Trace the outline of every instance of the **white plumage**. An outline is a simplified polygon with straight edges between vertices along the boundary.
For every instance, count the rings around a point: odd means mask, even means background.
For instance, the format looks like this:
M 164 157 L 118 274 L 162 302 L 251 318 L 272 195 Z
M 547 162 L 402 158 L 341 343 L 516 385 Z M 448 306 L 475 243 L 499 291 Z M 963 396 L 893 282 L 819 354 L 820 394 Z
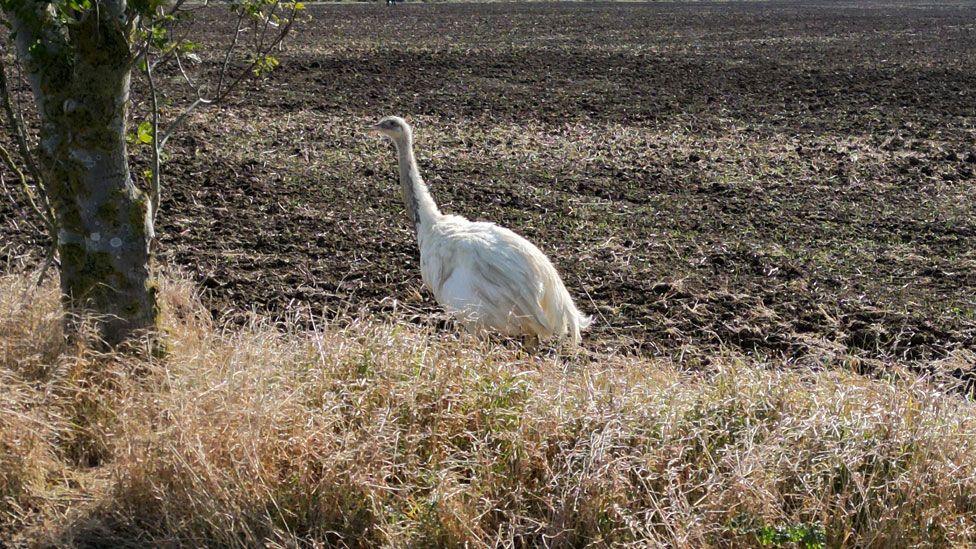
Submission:
M 468 331 L 475 332 L 491 329 L 509 336 L 524 336 L 546 339 L 555 336 L 579 344 L 581 331 L 590 324 L 591 318 L 580 313 L 551 262 L 537 247 L 512 231 L 489 222 L 472 222 L 460 216 L 441 214 L 420 175 L 413 152 L 412 129 L 401 117 L 386 117 L 372 127 L 395 142 L 398 154 L 401 187 L 408 215 L 415 226 L 420 248 L 422 278 L 439 304 L 461 321 Z

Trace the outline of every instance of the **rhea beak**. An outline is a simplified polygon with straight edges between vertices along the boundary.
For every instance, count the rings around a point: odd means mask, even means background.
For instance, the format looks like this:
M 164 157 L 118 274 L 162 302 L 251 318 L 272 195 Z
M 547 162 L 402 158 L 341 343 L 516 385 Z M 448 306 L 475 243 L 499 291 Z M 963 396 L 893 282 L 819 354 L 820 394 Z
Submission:
M 368 131 L 371 133 L 379 133 L 383 130 L 382 129 L 379 125 L 380 124 L 373 124 L 368 127 Z

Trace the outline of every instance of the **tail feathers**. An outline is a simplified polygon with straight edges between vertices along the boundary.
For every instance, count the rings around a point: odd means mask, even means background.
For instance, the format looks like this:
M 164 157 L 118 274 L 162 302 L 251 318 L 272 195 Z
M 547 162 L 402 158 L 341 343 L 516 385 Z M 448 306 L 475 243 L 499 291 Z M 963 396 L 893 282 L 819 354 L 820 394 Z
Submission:
M 594 320 L 594 317 L 590 315 L 583 315 L 581 312 L 577 311 L 577 316 L 580 330 L 584 330 L 591 326 Z
M 568 338 L 575 345 L 579 345 L 581 341 L 581 331 L 590 326 L 593 320 L 592 317 L 581 314 L 575 307 L 570 307 L 566 312 L 563 336 Z
M 577 346 L 581 341 L 581 331 L 592 325 L 593 317 L 583 314 L 577 309 L 573 300 L 560 278 L 553 267 L 550 280 L 543 291 L 542 308 L 546 313 L 544 324 L 551 335 L 571 340 Z

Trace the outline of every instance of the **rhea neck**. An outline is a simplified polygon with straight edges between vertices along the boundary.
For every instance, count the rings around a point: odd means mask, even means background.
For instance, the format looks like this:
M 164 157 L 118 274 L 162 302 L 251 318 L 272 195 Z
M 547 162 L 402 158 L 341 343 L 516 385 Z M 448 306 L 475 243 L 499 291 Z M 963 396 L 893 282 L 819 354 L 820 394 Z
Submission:
M 413 140 L 409 130 L 403 134 L 393 139 L 398 154 L 399 172 L 402 193 L 408 217 L 414 225 L 419 234 L 427 229 L 441 216 L 440 212 L 420 174 L 413 150 Z

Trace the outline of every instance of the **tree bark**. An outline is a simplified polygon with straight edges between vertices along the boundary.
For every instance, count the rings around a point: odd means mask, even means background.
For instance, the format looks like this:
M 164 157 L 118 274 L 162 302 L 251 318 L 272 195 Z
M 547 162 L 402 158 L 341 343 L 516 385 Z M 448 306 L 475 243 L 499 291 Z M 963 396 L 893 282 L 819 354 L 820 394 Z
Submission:
M 102 340 L 114 346 L 155 327 L 158 314 L 155 280 L 152 274 L 150 244 L 154 234 L 148 198 L 134 185 L 129 170 L 125 137 L 131 67 L 130 62 L 131 26 L 125 23 L 124 3 L 98 2 L 101 9 L 62 32 L 49 32 L 55 23 L 39 2 L 25 1 L 11 14 L 20 58 L 28 75 L 41 120 L 39 158 L 56 221 L 63 301 L 69 313 L 93 314 Z

